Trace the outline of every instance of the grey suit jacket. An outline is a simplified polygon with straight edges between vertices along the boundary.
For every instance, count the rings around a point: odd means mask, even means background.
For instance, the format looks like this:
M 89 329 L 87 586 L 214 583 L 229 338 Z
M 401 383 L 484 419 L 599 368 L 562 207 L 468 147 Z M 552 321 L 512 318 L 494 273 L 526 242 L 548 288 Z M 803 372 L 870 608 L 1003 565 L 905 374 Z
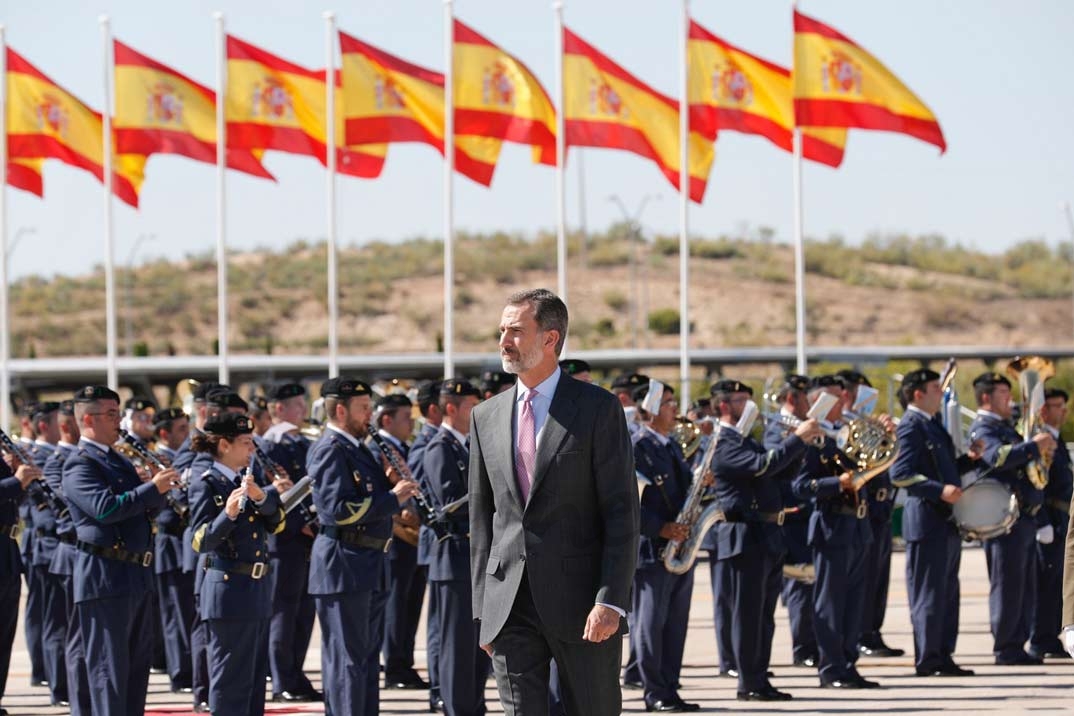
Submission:
M 598 386 L 582 382 L 562 373 L 538 445 L 534 480 L 527 504 L 522 503 L 515 475 L 514 425 L 515 391 L 506 391 L 477 406 L 471 416 L 469 485 L 473 614 L 480 622 L 480 644 L 492 643 L 509 617 L 524 571 L 542 624 L 555 638 L 567 642 L 581 642 L 587 615 L 597 601 L 628 610 L 639 537 L 639 507 L 631 444 L 622 408 L 615 397 Z
M 1070 512 L 1068 529 L 1066 535 L 1063 579 L 1062 584 L 1062 612 L 1061 627 L 1074 625 L 1074 506 Z

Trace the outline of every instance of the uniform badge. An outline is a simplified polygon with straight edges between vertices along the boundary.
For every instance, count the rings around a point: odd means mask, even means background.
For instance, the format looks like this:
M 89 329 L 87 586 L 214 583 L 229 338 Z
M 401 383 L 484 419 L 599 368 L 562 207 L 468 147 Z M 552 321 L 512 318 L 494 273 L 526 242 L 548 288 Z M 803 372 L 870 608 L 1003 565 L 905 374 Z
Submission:
M 218 507 L 222 507 L 224 504 L 224 500 L 222 496 L 218 495 L 214 495 L 213 497 L 215 505 Z

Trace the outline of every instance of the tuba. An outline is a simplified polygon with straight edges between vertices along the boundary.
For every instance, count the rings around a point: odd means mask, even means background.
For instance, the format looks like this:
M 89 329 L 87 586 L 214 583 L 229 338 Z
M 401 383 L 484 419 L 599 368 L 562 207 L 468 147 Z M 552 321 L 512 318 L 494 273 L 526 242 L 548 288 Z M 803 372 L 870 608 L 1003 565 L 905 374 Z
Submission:
M 703 497 L 706 488 L 704 484 L 706 474 L 710 472 L 719 436 L 718 432 L 714 434 L 698 466 L 695 468 L 690 490 L 675 521 L 690 527 L 690 534 L 685 542 L 669 541 L 665 547 L 662 556 L 663 564 L 668 571 L 674 574 L 683 574 L 689 571 L 696 560 L 702 541 L 712 526 L 723 519 L 723 514 L 715 500 L 704 505 Z
M 1055 375 L 1054 362 L 1041 356 L 1015 357 L 1008 363 L 1006 369 L 1007 375 L 1018 381 L 1020 387 L 1022 414 L 1018 427 L 1024 439 L 1029 440 L 1044 429 L 1040 415 L 1040 411 L 1044 404 L 1044 381 Z M 1027 478 L 1036 489 L 1043 489 L 1048 484 L 1051 456 L 1043 456 L 1038 460 L 1031 461 L 1026 467 Z

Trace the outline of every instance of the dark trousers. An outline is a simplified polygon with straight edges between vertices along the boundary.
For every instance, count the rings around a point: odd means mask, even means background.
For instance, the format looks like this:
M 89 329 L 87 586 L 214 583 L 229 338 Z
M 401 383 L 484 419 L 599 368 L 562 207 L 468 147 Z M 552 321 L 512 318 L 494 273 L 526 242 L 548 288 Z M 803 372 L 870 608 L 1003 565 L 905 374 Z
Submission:
M 765 596 L 762 615 L 763 641 L 763 649 L 765 668 L 766 673 L 770 662 L 775 630 L 775 611 L 780 596 L 782 577 L 782 556 L 772 555 L 766 566 L 766 573 Z
M 326 713 L 330 716 L 375 716 L 379 711 L 379 636 L 382 630 L 385 592 L 363 591 L 315 596 L 317 615 L 321 623 L 322 643 L 322 677 L 325 685 Z
M 789 578 L 783 578 L 781 598 L 787 612 L 792 641 L 792 650 L 793 658 L 798 661 L 817 657 L 817 646 L 813 623 L 813 585 Z
M 286 691 L 293 693 L 307 693 L 313 690 L 312 684 L 303 671 L 303 666 L 311 638 L 315 616 L 315 604 L 308 592 L 308 563 L 302 553 L 281 558 L 272 558 L 272 572 L 275 576 L 273 592 L 273 611 L 269 633 L 269 661 L 272 677 L 272 688 L 274 695 Z
M 960 587 L 958 576 L 961 558 L 961 539 L 953 531 L 945 529 L 937 538 L 919 542 L 908 542 L 906 548 L 906 580 L 911 621 L 914 635 L 915 666 L 918 671 L 931 671 L 952 665 L 959 625 Z
M 195 591 L 194 598 L 195 602 L 194 619 L 191 629 L 191 668 L 193 700 L 195 705 L 209 701 L 210 676 L 208 664 L 209 654 L 209 638 L 208 627 L 205 621 L 200 618 L 199 595 Z
M 983 541 L 990 585 L 989 602 L 991 631 L 994 640 L 993 651 L 996 658 L 1003 660 L 1015 658 L 1024 653 L 1025 644 L 1029 636 L 1030 613 L 1036 580 L 1036 550 L 1034 549 L 1036 526 L 1030 518 L 1023 516 L 1015 524 L 1009 534 Z
M 79 614 L 73 601 L 73 589 L 70 576 L 64 575 L 59 577 L 63 588 L 67 618 L 67 628 L 65 642 L 65 657 L 67 672 L 67 679 L 71 716 L 88 716 L 92 713 L 91 694 L 88 671 L 82 639 L 82 632 Z
M 714 551 L 709 551 L 710 578 L 713 595 L 714 627 L 718 654 L 718 666 L 720 673 L 724 673 L 731 669 L 739 668 L 734 660 L 734 651 L 732 643 L 731 628 L 733 620 L 730 596 L 731 586 L 729 566 L 725 560 L 716 560 Z
M 1037 591 L 1031 624 L 1030 643 L 1029 651 L 1038 656 L 1042 656 L 1047 653 L 1065 653 L 1058 636 L 1063 626 L 1061 622 L 1062 600 L 1062 584 L 1067 526 L 1066 520 L 1058 520 L 1056 525 L 1054 541 L 1047 545 L 1037 543 Z
M 153 644 L 147 636 L 151 633 L 149 591 L 140 593 L 85 601 L 76 604 L 82 629 L 83 644 L 91 690 L 90 698 L 93 716 L 141 716 L 144 712 Z
M 862 622 L 862 633 L 858 643 L 865 646 L 878 646 L 882 639 L 881 631 L 885 616 L 890 582 L 890 569 L 893 539 L 891 521 L 887 520 L 870 520 L 874 539 L 867 549 L 865 565 L 865 583 Z
M 546 632 L 532 599 L 527 579 L 524 575 L 506 624 L 493 641 L 493 666 L 500 698 L 506 716 L 547 716 L 549 703 L 549 662 L 554 658 L 557 664 L 567 713 L 571 716 L 618 716 L 622 710 L 622 694 L 618 679 L 622 655 L 622 638 L 614 636 L 600 643 L 584 642 L 563 642 Z
M 428 680 L 430 684 L 430 702 L 434 701 L 440 696 L 439 681 L 439 662 L 441 647 L 439 627 L 439 600 L 435 590 L 429 590 L 428 603 L 426 644 L 427 656 Z M 427 574 L 427 567 L 423 565 L 421 569 Z
M 36 683 L 48 681 L 42 638 L 44 601 L 44 578 L 45 568 L 34 566 L 27 556 L 24 563 L 27 592 L 24 616 L 24 633 L 31 664 L 31 682 Z
M 440 694 L 444 701 L 444 713 L 450 716 L 482 716 L 485 712 L 484 685 L 490 669 L 489 656 L 478 646 L 478 635 L 472 615 L 472 590 L 469 580 L 432 582 L 430 587 L 438 593 L 440 630 L 442 645 L 439 662 L 439 678 Z
M 167 671 L 166 651 L 164 641 L 159 594 L 156 590 L 154 583 L 150 596 L 150 629 L 152 636 L 151 668 L 161 671 Z
M 48 573 L 45 567 L 38 568 L 42 583 L 42 640 L 45 662 L 45 669 L 52 701 L 56 702 L 68 700 L 68 683 L 65 650 L 66 646 L 67 618 L 67 608 L 63 577 Z
M 205 622 L 209 638 L 208 649 L 210 678 L 209 701 L 213 716 L 262 716 L 265 712 L 265 678 L 268 672 L 268 619 L 210 619 Z
M 17 627 L 19 602 L 21 594 L 21 583 L 16 573 L 0 583 L 0 697 L 2 697 L 5 689 L 9 670 L 13 643 Z
M 733 659 L 739 672 L 738 692 L 761 691 L 768 685 L 767 672 L 770 643 L 766 621 L 767 606 L 774 601 L 774 595 L 767 594 L 773 587 L 772 572 L 778 565 L 776 557 L 759 545 L 747 545 L 739 555 L 722 560 L 725 564 L 728 602 L 733 616 L 730 627 Z
M 671 574 L 660 564 L 644 566 L 635 572 L 633 598 L 634 627 L 630 637 L 637 659 L 646 701 L 673 701 L 677 696 L 676 684 L 679 682 L 687 629 L 690 602 L 694 579 L 693 569 L 682 575 Z
M 838 546 L 825 544 L 814 546 L 814 562 L 816 577 L 814 588 L 814 627 L 817 641 L 819 674 L 822 681 L 851 680 L 857 675 L 855 664 L 858 656 L 857 643 L 861 625 L 864 578 L 865 549 L 862 545 Z
M 425 571 L 417 565 L 417 549 L 405 544 L 397 547 L 393 546 L 394 554 L 388 561 L 387 601 L 385 607 L 385 624 L 382 648 L 386 679 L 405 678 L 413 672 L 415 638 L 426 585 Z
M 192 686 L 191 631 L 196 618 L 194 607 L 194 577 L 192 573 L 185 573 L 178 569 L 155 575 L 159 597 L 162 632 L 168 673 L 170 677 L 172 689 Z

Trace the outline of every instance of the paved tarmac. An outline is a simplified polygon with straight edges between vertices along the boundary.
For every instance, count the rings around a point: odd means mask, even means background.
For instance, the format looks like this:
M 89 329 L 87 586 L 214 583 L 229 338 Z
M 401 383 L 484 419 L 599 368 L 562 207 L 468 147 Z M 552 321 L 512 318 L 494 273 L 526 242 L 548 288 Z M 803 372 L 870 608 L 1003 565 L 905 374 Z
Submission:
M 906 649 L 909 655 L 901 658 L 860 660 L 859 667 L 864 677 L 880 681 L 883 690 L 842 692 L 820 689 L 815 671 L 791 666 L 790 641 L 785 609 L 778 607 L 772 669 L 774 685 L 793 694 L 795 700 L 778 704 L 737 702 L 735 680 L 717 677 L 708 564 L 698 564 L 684 665 L 682 698 L 701 704 L 702 712 L 735 712 L 804 714 L 817 713 L 1025 713 L 1043 714 L 1074 713 L 1074 661 L 1049 659 L 1043 666 L 1001 667 L 993 665 L 988 609 L 988 584 L 983 551 L 975 547 L 965 548 L 961 572 L 962 594 L 961 628 L 955 661 L 976 671 L 976 676 L 961 678 L 921 678 L 913 675 L 912 640 L 905 590 L 904 554 L 893 555 L 892 578 L 884 636 L 889 645 Z M 50 707 L 47 689 L 29 687 L 29 663 L 20 623 L 3 706 L 12 714 L 64 714 L 67 710 Z M 426 691 L 381 691 L 381 714 L 427 713 Z M 171 695 L 165 675 L 151 676 L 149 702 L 151 711 L 181 713 L 190 708 L 189 695 Z M 319 687 L 320 652 L 316 634 L 305 667 Z M 644 713 L 640 690 L 624 691 L 624 713 Z M 491 679 L 487 693 L 490 713 L 502 713 Z M 419 629 L 418 668 L 425 672 L 424 625 Z M 302 712 L 323 713 L 323 707 L 308 706 Z

